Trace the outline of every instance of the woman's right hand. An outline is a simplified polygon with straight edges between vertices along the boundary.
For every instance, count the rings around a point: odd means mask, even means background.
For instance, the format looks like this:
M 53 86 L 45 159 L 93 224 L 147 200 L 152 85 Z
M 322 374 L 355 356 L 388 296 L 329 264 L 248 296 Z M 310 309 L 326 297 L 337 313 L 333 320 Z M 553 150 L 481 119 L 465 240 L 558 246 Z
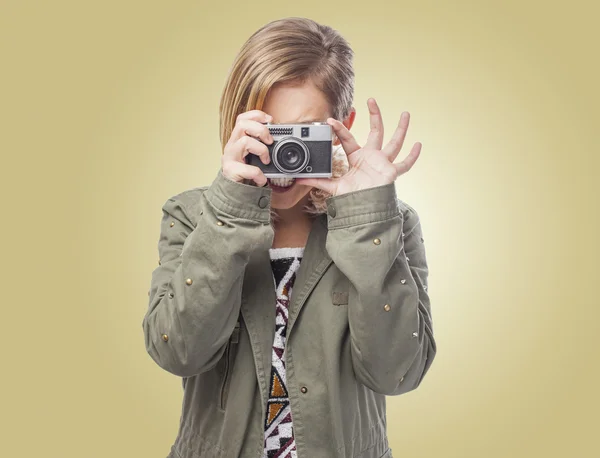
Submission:
M 245 156 L 250 153 L 259 156 L 262 162 L 267 165 L 270 161 L 270 155 L 266 144 L 271 144 L 274 140 L 267 126 L 262 122 L 270 122 L 273 118 L 261 110 L 251 110 L 237 115 L 236 123 L 222 155 L 222 174 L 231 180 L 241 182 L 245 179 L 252 180 L 259 186 L 263 186 L 267 183 L 267 179 L 260 168 L 246 163 Z M 260 138 L 262 142 L 256 139 Z

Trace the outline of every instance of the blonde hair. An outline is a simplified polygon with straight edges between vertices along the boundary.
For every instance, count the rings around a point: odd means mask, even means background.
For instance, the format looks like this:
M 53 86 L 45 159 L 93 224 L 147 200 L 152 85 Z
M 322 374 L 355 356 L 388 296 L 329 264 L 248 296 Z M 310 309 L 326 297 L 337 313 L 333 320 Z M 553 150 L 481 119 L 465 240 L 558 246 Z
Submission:
M 289 17 L 269 22 L 251 35 L 241 48 L 233 63 L 222 94 L 220 104 L 220 136 L 223 150 L 228 141 L 235 125 L 237 116 L 241 113 L 255 109 L 261 110 L 268 92 L 276 83 L 296 83 L 301 84 L 309 80 L 324 94 L 330 106 L 334 119 L 343 120 L 349 115 L 352 108 L 354 87 L 353 52 L 346 40 L 336 31 L 330 27 L 302 17 Z M 332 195 L 314 187 L 309 194 L 309 204 L 303 209 L 310 214 L 318 214 L 326 211 L 326 199 Z M 333 177 L 339 177 L 346 173 L 348 166 L 346 154 L 339 145 L 333 152 Z

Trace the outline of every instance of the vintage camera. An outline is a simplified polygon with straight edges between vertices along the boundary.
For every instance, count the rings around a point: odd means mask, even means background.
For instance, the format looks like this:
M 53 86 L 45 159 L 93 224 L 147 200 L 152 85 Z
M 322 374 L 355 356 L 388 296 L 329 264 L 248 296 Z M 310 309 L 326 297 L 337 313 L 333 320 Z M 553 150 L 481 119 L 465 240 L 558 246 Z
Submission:
M 331 126 L 323 122 L 313 122 L 311 123 L 281 124 L 265 123 L 268 127 L 274 141 L 271 145 L 267 145 L 271 160 L 270 164 L 263 164 L 258 156 L 254 154 L 247 154 L 246 163 L 259 167 L 267 178 L 288 177 L 332 177 L 332 155 L 333 133 Z

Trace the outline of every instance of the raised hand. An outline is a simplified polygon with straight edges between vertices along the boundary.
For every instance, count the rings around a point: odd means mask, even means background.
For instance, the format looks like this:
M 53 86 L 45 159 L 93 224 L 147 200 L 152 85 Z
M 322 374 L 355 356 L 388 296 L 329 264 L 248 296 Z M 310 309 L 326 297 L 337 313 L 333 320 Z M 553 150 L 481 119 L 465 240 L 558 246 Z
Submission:
M 347 128 L 339 121 L 328 117 L 327 122 L 333 129 L 340 141 L 347 156 L 350 168 L 347 173 L 341 177 L 335 178 L 297 178 L 297 183 L 316 187 L 334 195 L 339 195 L 354 191 L 392 183 L 399 176 L 409 171 L 419 156 L 422 144 L 420 142 L 416 142 L 407 156 L 403 161 L 396 163 L 394 161 L 402 148 L 408 127 L 410 116 L 409 112 L 402 112 L 397 128 L 389 142 L 382 148 L 384 130 L 381 113 L 375 99 L 371 98 L 366 101 L 369 109 L 371 130 L 365 145 L 361 147 Z

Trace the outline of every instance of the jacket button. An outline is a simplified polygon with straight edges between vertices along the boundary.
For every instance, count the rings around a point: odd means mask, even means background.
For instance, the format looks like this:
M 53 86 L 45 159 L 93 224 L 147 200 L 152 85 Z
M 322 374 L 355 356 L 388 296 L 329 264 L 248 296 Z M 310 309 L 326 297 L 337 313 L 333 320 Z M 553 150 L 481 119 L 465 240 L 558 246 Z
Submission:
M 168 341 L 168 336 L 166 334 L 162 334 L 162 336 L 161 336 L 163 341 L 166 341 L 164 342 Z
M 168 298 L 173 298 L 174 296 L 173 292 L 169 292 L 168 296 L 170 297 Z
M 170 227 L 173 227 L 175 223 L 173 221 L 170 223 Z
M 381 240 L 379 238 L 375 238 L 373 241 L 373 242 L 375 245 L 379 245 L 381 244 Z
M 308 392 L 307 391 L 307 388 L 304 386 L 301 387 L 301 392 L 304 393 Z
M 269 202 L 269 198 L 265 196 L 263 196 L 259 199 L 258 203 L 259 207 L 264 209 L 265 208 L 268 206 Z
M 331 204 L 328 208 L 328 213 L 331 217 L 335 217 L 336 215 L 336 210 L 334 206 L 332 205 Z
M 193 279 L 190 278 L 186 279 L 186 283 L 187 285 L 191 285 L 192 284 L 192 280 Z
M 219 220 L 215 223 L 219 226 L 223 226 L 224 223 L 221 221 Z
M 399 381 L 402 382 L 404 380 L 404 376 L 402 377 L 401 377 Z
M 384 307 L 383 307 L 386 312 L 390 310 L 391 308 L 389 304 L 385 304 Z

